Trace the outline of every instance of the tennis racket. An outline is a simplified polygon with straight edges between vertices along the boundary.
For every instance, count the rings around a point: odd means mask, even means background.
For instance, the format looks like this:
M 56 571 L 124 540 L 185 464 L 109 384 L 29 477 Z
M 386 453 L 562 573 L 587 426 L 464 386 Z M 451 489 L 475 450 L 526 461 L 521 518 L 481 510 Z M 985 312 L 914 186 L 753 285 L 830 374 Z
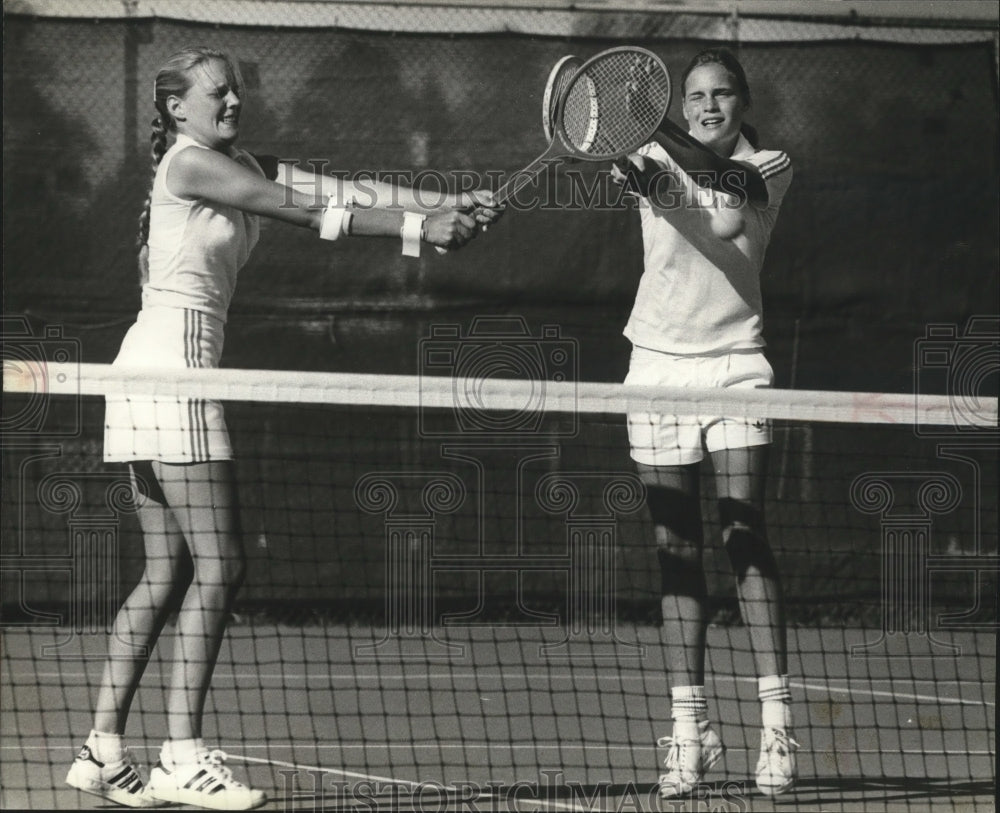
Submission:
M 583 64 L 583 60 L 574 55 L 568 55 L 563 57 L 554 65 L 549 74 L 543 94 L 542 107 L 542 122 L 546 140 L 551 145 L 555 134 L 554 123 L 558 103 L 575 73 Z M 438 254 L 446 254 L 447 250 L 437 246 Z M 567 161 L 576 161 L 571 157 L 567 157 Z
M 635 47 L 618 47 L 601 52 L 584 63 L 569 80 L 563 93 L 558 99 L 552 123 L 553 139 L 544 153 L 507 181 L 494 196 L 496 203 L 503 204 L 538 176 L 553 159 L 574 157 L 582 160 L 604 162 L 634 151 L 648 142 L 666 115 L 671 100 L 671 83 L 666 67 L 656 55 L 646 49 Z
M 583 64 L 583 60 L 573 55 L 568 55 L 561 58 L 553 67 L 548 77 L 543 96 L 542 105 L 542 121 L 546 142 L 551 143 L 555 134 L 554 122 L 558 103 L 573 76 Z
M 554 126 L 557 104 L 574 74 L 583 65 L 583 60 L 574 55 L 568 55 L 563 57 L 554 65 L 549 74 L 543 94 L 542 107 L 542 122 L 546 140 L 551 144 L 554 136 Z M 436 247 L 436 251 L 441 255 L 448 254 L 447 248 Z

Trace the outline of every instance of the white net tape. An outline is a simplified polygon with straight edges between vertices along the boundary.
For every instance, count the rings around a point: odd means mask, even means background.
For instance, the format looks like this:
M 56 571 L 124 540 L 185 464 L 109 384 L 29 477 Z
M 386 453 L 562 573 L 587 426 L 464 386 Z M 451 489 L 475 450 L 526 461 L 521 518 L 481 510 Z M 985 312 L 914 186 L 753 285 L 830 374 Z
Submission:
M 755 389 L 715 389 L 629 386 L 591 382 L 452 378 L 441 376 L 417 376 L 234 369 L 199 369 L 127 368 L 95 364 L 62 364 L 4 360 L 4 393 L 30 394 L 33 398 L 119 394 L 142 396 L 209 398 L 217 400 L 399 407 L 460 408 L 601 414 L 640 412 L 683 415 L 707 414 L 784 420 L 899 425 L 937 425 L 995 429 L 998 418 L 998 398 L 864 392 Z

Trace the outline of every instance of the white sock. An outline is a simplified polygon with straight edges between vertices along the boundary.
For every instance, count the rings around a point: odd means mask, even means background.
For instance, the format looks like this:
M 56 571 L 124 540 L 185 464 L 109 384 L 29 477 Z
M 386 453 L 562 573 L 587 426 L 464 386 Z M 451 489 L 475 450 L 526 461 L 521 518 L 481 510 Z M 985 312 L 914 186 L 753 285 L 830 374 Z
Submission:
M 206 750 L 203 740 L 199 738 L 188 739 L 170 740 L 165 741 L 160 753 L 160 759 L 167 770 L 172 771 L 177 765 L 193 763 L 197 761 L 197 755 L 201 752 Z
M 95 729 L 90 732 L 86 744 L 94 758 L 105 765 L 120 762 L 124 756 L 124 747 L 122 734 L 101 732 Z
M 699 723 L 707 720 L 707 700 L 705 696 L 704 686 L 677 686 L 671 689 L 671 715 L 674 722 L 674 736 L 683 739 L 698 739 L 700 734 Z
M 792 726 L 791 707 L 791 696 L 788 675 L 772 675 L 759 678 L 758 683 L 758 695 L 761 702 L 762 713 L 761 714 L 763 727 L 779 728 L 787 731 Z

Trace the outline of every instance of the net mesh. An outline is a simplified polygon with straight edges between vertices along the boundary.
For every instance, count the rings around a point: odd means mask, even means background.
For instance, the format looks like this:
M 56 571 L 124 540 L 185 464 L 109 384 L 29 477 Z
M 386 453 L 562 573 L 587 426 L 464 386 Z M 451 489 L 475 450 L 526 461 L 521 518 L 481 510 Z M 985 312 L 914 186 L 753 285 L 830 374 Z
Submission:
M 106 370 L 139 306 L 134 257 L 135 222 L 148 188 L 149 99 L 156 67 L 178 47 L 204 41 L 235 54 L 248 90 L 240 146 L 334 170 L 419 170 L 404 181 L 454 188 L 456 167 L 490 179 L 516 169 L 544 146 L 536 117 L 548 69 L 567 52 L 585 58 L 626 41 L 650 48 L 675 76 L 708 43 L 732 46 L 748 71 L 762 146 L 787 151 L 797 173 L 771 242 L 763 281 L 768 352 L 781 391 L 720 401 L 712 394 L 638 393 L 603 384 L 556 387 L 554 381 L 620 381 L 628 364 L 624 325 L 643 263 L 638 219 L 627 204 L 544 207 L 501 223 L 502 236 L 445 258 L 401 261 L 397 246 L 349 241 L 331 255 L 309 236 L 266 224 L 229 315 L 225 366 L 247 370 L 154 372 L 126 382 L 137 396 L 221 400 L 232 438 L 246 568 L 208 697 L 205 738 L 229 750 L 235 771 L 287 809 L 770 809 L 753 784 L 760 723 L 754 656 L 721 537 L 716 476 L 704 465 L 698 480 L 705 539 L 709 709 L 729 754 L 683 802 L 655 796 L 671 714 L 655 532 L 628 450 L 625 412 L 730 414 L 775 420 L 764 503 L 769 537 L 784 586 L 800 785 L 772 805 L 805 810 L 992 810 L 995 785 L 995 661 L 997 541 L 996 321 L 969 319 L 997 300 L 997 37 L 995 20 L 959 13 L 971 4 L 846 4 L 823 4 L 823 18 L 748 13 L 746 0 L 700 14 L 614 7 L 306 2 L 13 1 L 4 4 L 4 313 L 5 390 L 2 408 L 2 672 L 0 676 L 0 807 L 77 808 L 85 799 L 62 782 L 90 726 L 114 614 L 144 571 L 143 537 L 125 466 L 102 464 L 103 393 L 125 391 Z M 173 615 L 133 703 L 127 739 L 147 772 L 166 733 Z M 481 350 L 494 344 L 463 329 L 481 314 L 505 314 L 515 301 L 534 339 L 508 334 L 501 360 L 546 384 L 482 384 Z M 456 352 L 427 376 L 429 357 L 412 351 L 443 321 L 464 327 L 433 339 Z M 272 371 L 306 369 L 363 374 L 315 379 Z M 569 367 L 552 354 L 572 349 Z
M 235 603 L 208 699 L 204 737 L 224 748 L 253 785 L 299 809 L 366 803 L 386 809 L 514 809 L 530 800 L 578 810 L 664 809 L 655 789 L 664 754 L 655 741 L 670 732 L 666 630 L 661 625 L 661 576 L 644 487 L 629 456 L 624 410 L 691 416 L 722 408 L 716 391 L 677 391 L 543 380 L 306 374 L 245 370 L 136 371 L 8 359 L 3 410 L 10 439 L 4 450 L 4 806 L 75 806 L 80 799 L 61 782 L 88 729 L 114 613 L 143 573 L 142 535 L 126 467 L 100 464 L 105 392 L 140 398 L 222 398 L 234 449 L 247 579 Z M 777 422 L 765 500 L 768 533 L 785 589 L 790 673 L 800 774 L 794 804 L 838 810 L 936 807 L 987 810 L 992 804 L 995 720 L 996 512 L 996 399 L 984 395 L 963 406 L 951 397 L 805 393 L 770 391 L 729 403 L 730 415 L 807 415 Z M 753 783 L 761 726 L 752 639 L 741 619 L 732 570 L 721 543 L 717 496 L 723 486 L 706 465 L 700 475 L 709 607 L 706 676 L 711 715 L 729 751 L 723 767 L 708 774 L 694 797 L 763 805 Z M 130 747 L 149 766 L 166 734 L 172 619 L 137 692 L 127 728 Z M 483 372 L 499 363 L 496 347 L 479 345 L 461 368 Z M 189 481 L 192 506 L 209 482 Z M 522 346 L 505 354 L 506 369 L 518 366 Z

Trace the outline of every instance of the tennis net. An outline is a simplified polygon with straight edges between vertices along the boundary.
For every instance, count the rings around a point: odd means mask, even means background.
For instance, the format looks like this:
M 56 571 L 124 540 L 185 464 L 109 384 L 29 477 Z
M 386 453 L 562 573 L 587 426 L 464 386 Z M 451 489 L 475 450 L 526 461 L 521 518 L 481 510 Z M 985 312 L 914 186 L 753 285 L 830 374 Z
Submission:
M 104 397 L 221 399 L 233 444 L 247 568 L 208 697 L 205 734 L 284 809 L 555 810 L 770 809 L 753 784 L 761 719 L 750 633 L 742 622 L 715 506 L 716 483 L 707 464 L 700 473 L 710 611 L 706 672 L 709 712 L 728 748 L 727 759 L 687 798 L 667 802 L 656 795 L 664 755 L 655 742 L 672 728 L 657 553 L 641 480 L 630 458 L 625 413 L 735 417 L 775 421 L 766 492 L 767 528 L 784 587 L 799 781 L 793 794 L 775 801 L 801 810 L 992 809 L 995 781 L 997 398 L 834 392 L 679 390 L 577 382 L 561 367 L 554 343 L 537 379 L 296 373 L 254 370 L 126 370 L 99 365 L 4 360 L 2 783 L 5 807 L 77 807 L 82 798 L 62 781 L 88 730 L 114 613 L 143 571 L 142 539 L 125 466 L 101 463 Z M 171 630 L 169 624 L 134 701 L 125 738 L 143 763 L 151 765 L 166 734 Z M 426 357 L 454 370 L 447 341 Z M 508 369 L 490 356 L 484 370 Z

